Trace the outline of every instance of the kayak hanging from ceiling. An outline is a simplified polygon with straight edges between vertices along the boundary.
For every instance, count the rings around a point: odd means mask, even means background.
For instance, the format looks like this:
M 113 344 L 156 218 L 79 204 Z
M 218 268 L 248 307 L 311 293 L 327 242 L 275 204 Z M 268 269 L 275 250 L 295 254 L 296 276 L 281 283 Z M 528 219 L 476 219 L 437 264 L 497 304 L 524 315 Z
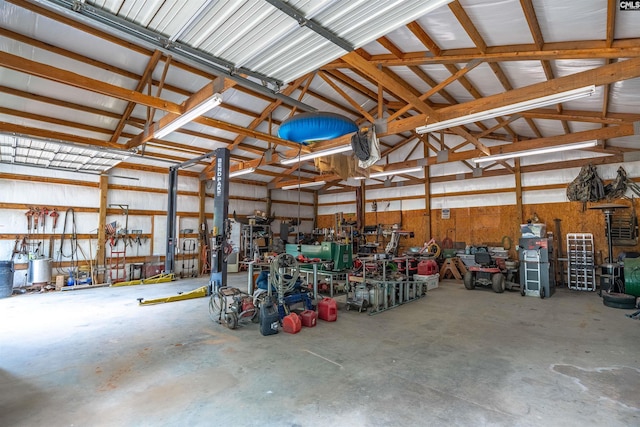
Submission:
M 278 130 L 278 137 L 305 145 L 311 142 L 329 140 L 351 133 L 358 131 L 358 127 L 355 122 L 344 116 L 338 114 L 326 112 L 318 112 L 314 113 L 302 113 L 294 116 L 282 122 Z

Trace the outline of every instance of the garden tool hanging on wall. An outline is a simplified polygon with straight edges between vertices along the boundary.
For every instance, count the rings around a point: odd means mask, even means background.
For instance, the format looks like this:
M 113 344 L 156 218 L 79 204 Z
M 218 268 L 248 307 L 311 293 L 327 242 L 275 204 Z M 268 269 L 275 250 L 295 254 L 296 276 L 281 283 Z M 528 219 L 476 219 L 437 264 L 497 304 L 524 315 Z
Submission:
M 38 232 L 39 217 L 40 217 L 41 213 L 40 208 L 35 208 L 32 216 L 33 220 L 33 230 L 34 232 Z
M 59 213 L 58 213 L 56 208 L 55 208 L 50 212 L 49 216 L 53 218 L 52 231 L 55 232 L 58 216 L 59 218 Z
M 27 233 L 30 234 L 32 226 L 33 221 L 32 220 L 34 213 L 35 212 L 33 207 L 30 207 L 28 211 L 25 214 L 25 215 L 27 219 Z

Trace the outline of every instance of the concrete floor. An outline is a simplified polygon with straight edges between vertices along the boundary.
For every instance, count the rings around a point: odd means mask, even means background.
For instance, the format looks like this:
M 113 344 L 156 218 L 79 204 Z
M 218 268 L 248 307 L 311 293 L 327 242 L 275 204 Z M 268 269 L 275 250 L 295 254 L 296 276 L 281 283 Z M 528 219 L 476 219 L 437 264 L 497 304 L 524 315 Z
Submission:
M 191 279 L 165 284 L 83 290 L 13 297 L 0 300 L 0 426 L 142 426 L 451 426 L 636 426 L 640 425 L 640 322 L 623 316 L 630 311 L 606 308 L 595 293 L 571 292 L 562 288 L 551 298 L 522 297 L 516 292 L 498 295 L 487 289 L 467 291 L 459 281 L 444 281 L 425 298 L 374 316 L 340 309 L 337 322 L 321 322 L 314 328 L 305 328 L 298 334 L 262 336 L 254 323 L 232 331 L 209 319 L 207 298 L 150 306 L 138 306 L 137 297 L 150 299 L 192 289 L 207 283 L 207 279 Z M 229 285 L 246 288 L 246 274 L 229 274 Z

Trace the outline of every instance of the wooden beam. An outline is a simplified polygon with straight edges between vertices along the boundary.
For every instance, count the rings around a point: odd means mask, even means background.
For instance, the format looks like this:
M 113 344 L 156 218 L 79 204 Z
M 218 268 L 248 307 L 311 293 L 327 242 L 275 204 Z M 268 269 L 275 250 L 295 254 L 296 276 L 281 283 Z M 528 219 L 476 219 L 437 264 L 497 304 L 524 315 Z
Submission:
M 150 58 L 140 79 L 135 89 L 137 92 L 141 92 L 147 84 L 151 78 L 153 71 L 163 55 L 160 51 L 156 50 Z M 129 101 L 115 129 L 111 138 L 111 142 L 117 142 L 124 127 L 135 107 L 136 103 Z
M 430 168 L 427 164 L 424 167 L 424 200 L 425 204 L 424 223 L 425 235 L 423 236 L 425 242 L 428 242 L 431 238 L 432 233 L 431 228 L 431 224 L 432 220 L 431 215 L 431 185 Z M 423 155 L 426 160 L 429 156 L 428 148 L 426 144 L 423 144 Z
M 107 213 L 107 200 L 109 188 L 108 181 L 108 175 L 104 174 L 100 176 L 99 188 L 100 192 L 99 198 L 98 223 L 98 230 L 96 254 L 96 267 L 103 267 L 97 269 L 103 273 L 98 275 L 98 283 L 104 283 L 106 271 L 106 233 L 105 229 Z
M 607 11 L 606 44 L 606 48 L 611 48 L 615 37 L 615 18 L 617 9 L 618 1 L 616 0 L 607 0 Z
M 628 60 L 615 63 L 547 81 L 519 88 L 503 93 L 492 95 L 464 103 L 438 109 L 437 114 L 439 120 L 445 120 L 484 110 L 505 106 L 553 93 L 561 92 L 591 85 L 599 86 L 633 78 L 640 77 L 640 58 L 633 58 Z M 421 114 L 405 119 L 397 120 L 388 124 L 388 134 L 398 133 L 412 129 L 426 124 L 426 120 L 430 118 L 428 114 Z
M 114 85 L 79 74 L 33 61 L 26 58 L 15 55 L 5 52 L 0 52 L 0 66 L 2 66 L 16 71 L 92 92 L 148 106 L 172 113 L 178 114 L 182 112 L 179 105 L 166 100 L 150 96 Z
M 521 7 L 523 11 L 529 27 L 530 32 L 533 38 L 535 46 L 537 50 L 542 50 L 544 46 L 544 40 L 535 11 L 532 0 L 520 0 Z
M 468 15 L 460 4 L 458 0 L 456 0 L 448 4 L 449 9 L 451 10 L 465 31 L 474 43 L 480 52 L 486 52 L 487 46 L 484 40 Z
M 425 47 L 427 47 L 433 56 L 440 56 L 442 52 L 440 48 L 426 32 L 416 20 L 406 25 L 407 27 Z
M 375 65 L 369 62 L 355 52 L 350 52 L 341 58 L 353 67 L 359 70 L 373 79 L 371 80 L 376 80 L 391 92 L 398 96 L 415 107 L 419 111 L 424 114 L 435 114 L 434 110 L 422 101 L 415 95 L 409 91 L 399 82 L 383 72 L 377 69 Z
M 375 123 L 375 118 L 369 114 L 370 113 L 360 106 L 360 104 L 356 101 L 334 82 L 329 78 L 327 74 L 323 72 L 319 72 L 318 75 L 328 84 L 354 108 L 371 123 Z
M 480 61 L 472 61 L 462 68 L 455 73 L 450 76 L 446 79 L 434 86 L 418 98 L 424 101 L 443 90 L 447 86 L 462 77 L 481 63 Z M 388 118 L 388 121 L 394 120 L 400 117 L 405 113 L 409 111 L 413 107 L 410 105 L 406 105 L 406 106 L 397 111 Z
M 454 49 L 442 51 L 440 55 L 432 55 L 429 51 L 411 52 L 405 53 L 404 58 L 399 59 L 391 55 L 372 55 L 370 61 L 375 64 L 380 64 L 387 67 L 416 65 L 439 64 L 453 64 L 466 63 L 478 58 L 484 62 L 499 62 L 574 59 L 615 58 L 634 58 L 640 56 L 640 39 L 614 40 L 611 48 L 607 48 L 604 40 L 560 42 L 556 43 L 547 42 L 542 50 L 537 49 L 534 44 L 497 46 L 487 47 L 486 52 L 479 54 L 476 48 Z M 320 69 L 337 68 L 346 68 L 338 63 L 332 63 L 325 66 Z

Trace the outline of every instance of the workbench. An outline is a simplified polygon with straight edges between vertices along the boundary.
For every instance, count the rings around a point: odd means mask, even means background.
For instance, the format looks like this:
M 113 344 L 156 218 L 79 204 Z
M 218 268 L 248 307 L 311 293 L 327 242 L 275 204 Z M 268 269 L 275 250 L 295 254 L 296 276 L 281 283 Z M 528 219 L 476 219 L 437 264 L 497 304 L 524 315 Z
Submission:
M 307 282 L 309 282 L 309 275 L 312 274 L 314 293 L 314 298 L 317 294 L 318 278 L 323 277 L 328 278 L 329 283 L 330 297 L 334 297 L 334 280 L 348 280 L 347 277 L 348 275 L 346 271 L 332 271 L 322 270 L 318 269 L 318 263 L 305 263 L 300 265 L 300 273 L 306 275 Z

